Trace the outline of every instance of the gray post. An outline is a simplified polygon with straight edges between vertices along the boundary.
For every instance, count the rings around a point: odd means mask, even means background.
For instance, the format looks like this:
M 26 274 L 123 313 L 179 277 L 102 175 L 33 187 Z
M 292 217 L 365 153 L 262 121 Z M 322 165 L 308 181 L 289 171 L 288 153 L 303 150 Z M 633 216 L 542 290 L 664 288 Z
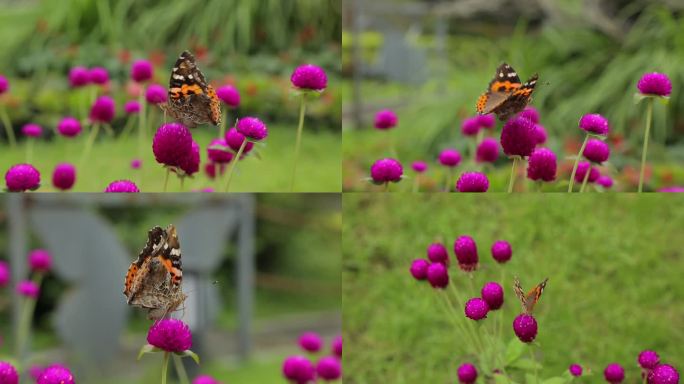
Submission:
M 12 291 L 17 283 L 27 277 L 27 266 L 26 262 L 27 250 L 27 222 L 24 207 L 24 194 L 14 193 L 9 193 L 7 200 L 7 210 L 9 218 L 9 225 L 10 261 L 12 273 L 10 282 Z M 17 336 L 21 314 L 21 301 L 18 295 L 12 293 L 12 314 L 13 334 Z M 18 345 L 15 345 L 18 355 L 17 357 L 21 363 L 26 359 L 26 344 L 20 351 Z
M 352 112 L 355 128 L 359 129 L 363 127 L 363 116 L 361 95 L 362 73 L 362 61 L 361 42 L 360 44 L 362 27 L 361 24 L 361 0 L 353 0 L 351 11 L 352 19 L 352 59 L 353 81 Z
M 253 290 L 255 271 L 254 247 L 255 230 L 254 203 L 254 195 L 242 194 L 240 198 L 244 204 L 239 205 L 242 212 L 241 216 L 243 221 L 239 226 L 237 243 L 238 253 L 236 273 L 237 288 L 238 322 L 238 354 L 241 359 L 247 359 L 252 349 L 251 332 L 251 323 L 253 315 Z

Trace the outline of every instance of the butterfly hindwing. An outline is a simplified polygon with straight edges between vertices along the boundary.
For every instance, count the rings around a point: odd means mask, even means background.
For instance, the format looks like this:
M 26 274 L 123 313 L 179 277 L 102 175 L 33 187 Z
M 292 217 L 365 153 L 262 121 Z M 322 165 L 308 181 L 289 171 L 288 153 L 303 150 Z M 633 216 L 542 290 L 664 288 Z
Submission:
M 540 298 L 547 283 L 548 279 L 547 278 L 539 284 L 526 293 L 523 290 L 517 277 L 515 277 L 514 282 L 514 289 L 516 296 L 520 299 L 523 309 L 524 313 L 531 314 Z
M 536 74 L 529 79 L 526 83 L 522 84 L 518 75 L 512 67 L 506 63 L 502 63 L 497 69 L 495 76 L 490 82 L 487 91 L 479 97 L 476 107 L 477 113 L 483 114 L 495 113 L 500 120 L 504 121 L 521 111 L 529 102 L 538 78 Z

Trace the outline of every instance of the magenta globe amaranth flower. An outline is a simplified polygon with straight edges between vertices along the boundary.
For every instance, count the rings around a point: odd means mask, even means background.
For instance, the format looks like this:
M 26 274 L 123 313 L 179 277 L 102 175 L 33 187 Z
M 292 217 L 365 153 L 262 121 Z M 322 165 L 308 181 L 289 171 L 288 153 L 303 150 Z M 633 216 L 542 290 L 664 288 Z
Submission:
M 481 298 L 471 298 L 466 302 L 465 307 L 465 315 L 469 318 L 476 321 L 481 320 L 487 317 L 487 314 L 490 309 L 486 301 Z
M 109 76 L 108 72 L 105 68 L 101 67 L 94 67 L 89 70 L 89 81 L 95 84 L 104 85 L 109 81 Z
M 37 284 L 32 281 L 28 280 L 23 280 L 18 283 L 16 289 L 17 293 L 25 297 L 36 299 L 38 298 L 40 292 L 40 288 Z
M 5 286 L 9 283 L 10 277 L 11 276 L 9 267 L 7 263 L 3 261 L 0 260 L 0 287 L 4 287 Z
M 622 366 L 616 363 L 611 363 L 605 368 L 604 373 L 604 379 L 610 383 L 621 383 L 624 379 L 624 370 Z
M 487 192 L 489 185 L 489 181 L 487 177 L 484 173 L 476 172 L 464 172 L 459 178 L 456 183 L 456 187 L 459 192 Z
M 316 65 L 306 64 L 296 68 L 293 72 L 290 79 L 293 86 L 299 89 L 321 91 L 327 87 L 327 76 L 324 70 Z
M 573 364 L 569 366 L 569 371 L 572 376 L 577 377 L 581 376 L 583 371 L 582 367 L 580 365 L 576 364 Z
M 247 138 L 254 141 L 259 141 L 267 137 L 268 133 L 267 127 L 262 121 L 257 118 L 253 117 L 246 117 L 241 119 L 240 119 L 236 125 L 236 130 Z
M 40 375 L 37 380 L 36 384 L 75 384 L 75 380 L 72 374 L 69 369 L 64 366 L 56 364 L 46 368 Z
M 229 163 L 234 157 L 233 153 L 229 151 L 230 148 L 224 139 L 213 139 L 207 149 L 207 153 L 208 159 L 216 163 Z M 225 148 L 225 150 L 221 149 L 217 147 Z
M 50 254 L 47 250 L 43 249 L 37 249 L 30 252 L 28 258 L 29 265 L 32 271 L 41 272 L 47 272 L 51 269 L 52 265 L 52 258 Z
M 103 192 L 110 193 L 136 193 L 141 192 L 135 183 L 129 180 L 118 180 L 110 183 Z
M 208 375 L 200 375 L 202 376 L 197 376 L 192 382 L 192 384 L 221 384 L 219 381 Z
M 11 167 L 5 174 L 6 187 L 9 192 L 21 192 L 29 190 L 36 190 L 40 185 L 40 173 L 36 168 L 29 164 L 18 164 Z
M 523 342 L 528 343 L 532 342 L 535 338 L 537 334 L 538 328 L 536 320 L 532 315 L 528 314 L 520 314 L 515 318 L 513 322 L 513 326 L 514 332 L 519 339 Z
M 466 384 L 471 384 L 476 382 L 478 374 L 477 370 L 475 366 L 469 363 L 464 363 L 458 367 L 457 374 L 459 383 Z
M 153 104 L 161 104 L 167 102 L 167 92 L 166 88 L 158 84 L 150 84 L 147 88 L 145 93 L 145 97 L 148 103 Z
M 30 123 L 25 125 L 22 128 L 22 133 L 24 136 L 31 137 L 38 137 L 42 135 L 42 128 L 41 126 L 37 124 Z
M 476 243 L 470 236 L 459 236 L 454 243 L 454 252 L 458 261 L 460 268 L 465 271 L 471 271 L 476 269 L 479 261 Z
M 542 125 L 538 124 L 535 124 L 534 127 L 535 131 L 536 143 L 538 145 L 542 145 L 547 142 L 548 135 L 545 129 Z
M 530 120 L 537 125 L 540 121 L 540 119 L 538 111 L 534 107 L 530 106 L 526 106 L 518 115 L 518 117 L 521 117 L 526 118 Z
M 679 374 L 677 370 L 672 366 L 667 364 L 662 364 L 657 366 L 648 373 L 647 379 L 649 384 L 679 384 Z
M 312 362 L 305 357 L 296 355 L 286 358 L 282 367 L 283 376 L 290 381 L 296 384 L 307 384 L 315 379 L 316 370 Z
M 445 246 L 441 243 L 433 243 L 428 246 L 427 251 L 427 256 L 430 261 L 434 263 L 437 262 L 442 263 L 448 266 L 448 252 Z
M 479 125 L 484 128 L 492 128 L 494 127 L 496 122 L 494 117 L 491 113 L 487 115 L 479 115 L 477 116 Z
M 318 377 L 326 381 L 332 381 L 336 380 L 340 378 L 342 374 L 342 368 L 339 360 L 336 357 L 328 356 L 320 359 L 316 366 L 316 370 Z
M 583 152 L 583 156 L 588 160 L 594 163 L 599 164 L 603 163 L 608 159 L 610 154 L 610 150 L 608 144 L 601 140 L 595 139 L 589 139 L 586 144 L 585 148 Z
M 177 123 L 168 123 L 159 127 L 153 139 L 153 151 L 157 162 L 169 166 L 178 166 L 192 150 L 192 136 L 190 132 L 184 125 Z
M 386 109 L 380 111 L 376 113 L 374 121 L 374 127 L 381 130 L 385 130 L 393 128 L 397 125 L 398 121 L 397 115 L 391 110 Z
M 403 168 L 400 162 L 391 158 L 384 158 L 376 161 L 370 168 L 370 174 L 374 183 L 381 184 L 391 182 L 398 182 L 401 180 L 403 173 Z
M 58 123 L 57 128 L 58 132 L 63 136 L 68 137 L 74 137 L 78 135 L 81 131 L 81 126 L 80 121 L 73 117 L 65 117 Z
M 481 295 L 482 299 L 486 302 L 490 310 L 498 310 L 503 305 L 504 299 L 504 292 L 502 286 L 495 282 L 488 282 L 482 287 L 481 291 Z
M 145 60 L 137 60 L 132 63 L 131 70 L 131 75 L 132 79 L 136 82 L 143 82 L 151 79 L 153 75 L 153 69 L 152 65 L 149 61 Z
M 52 183 L 54 187 L 58 189 L 63 191 L 71 189 L 75 183 L 76 177 L 76 168 L 72 164 L 68 163 L 58 163 L 55 168 L 52 175 Z
M 487 162 L 492 163 L 498 159 L 499 155 L 499 144 L 495 139 L 491 138 L 486 138 L 476 147 L 476 162 L 481 163 Z
M 216 91 L 217 97 L 227 105 L 232 108 L 237 108 L 240 104 L 241 99 L 239 91 L 235 87 L 231 85 L 220 86 Z
M 588 183 L 593 183 L 597 181 L 600 176 L 600 173 L 598 169 L 590 166 L 592 165 L 588 162 L 579 162 L 575 176 L 575 181 L 582 183 L 587 172 L 589 172 L 588 179 Z
M 481 128 L 479 119 L 476 115 L 476 117 L 470 117 L 463 120 L 461 127 L 461 133 L 465 136 L 476 136 Z
M 190 176 L 199 171 L 200 157 L 200 149 L 198 143 L 192 140 L 191 145 L 191 150 L 180 162 L 178 166 L 186 175 Z
M 154 323 L 150 328 L 148 332 L 147 339 L 148 343 L 167 352 L 182 352 L 191 348 L 192 344 L 192 336 L 188 325 L 182 321 L 177 319 L 168 318 L 162 319 Z
M 656 72 L 644 74 L 637 83 L 637 87 L 640 93 L 646 95 L 669 96 L 672 89 L 672 84 L 667 75 Z
M 596 183 L 607 189 L 611 188 L 613 186 L 614 182 L 612 178 L 606 175 L 601 175 L 596 181 Z
M 531 155 L 537 143 L 537 138 L 534 124 L 530 119 L 522 117 L 515 117 L 508 120 L 504 126 L 501 135 L 500 142 L 505 154 L 509 156 L 515 156 L 526 157 Z
M 92 122 L 106 123 L 110 123 L 114 117 L 115 113 L 115 105 L 114 101 L 111 97 L 107 96 L 99 96 L 96 100 L 91 108 L 89 116 Z
M 505 263 L 511 259 L 512 255 L 512 250 L 511 246 L 507 241 L 499 240 L 494 243 L 491 248 L 492 257 L 499 263 Z
M 300 347 L 304 350 L 310 352 L 317 352 L 321 349 L 323 344 L 321 337 L 317 333 L 313 332 L 304 332 L 299 338 L 298 342 Z
M 140 103 L 136 100 L 130 100 L 125 103 L 124 108 L 126 114 L 136 114 L 140 112 L 141 106 L 140 108 Z
M 4 94 L 9 88 L 9 83 L 7 79 L 4 76 L 0 75 L 0 95 Z
M 416 161 L 412 163 L 412 168 L 415 172 L 419 173 L 423 173 L 427 170 L 428 166 L 427 163 L 426 163 L 422 161 Z
M 659 364 L 660 360 L 659 355 L 655 351 L 651 350 L 643 350 L 638 356 L 637 360 L 640 366 L 645 369 L 653 369 Z
M 457 150 L 453 149 L 444 149 L 439 155 L 438 159 L 441 164 L 448 167 L 452 168 L 458 166 L 461 160 L 461 154 Z
M 14 366 L 9 363 L 4 361 L 0 361 L 0 384 L 18 384 L 19 380 L 19 376 Z
M 90 76 L 89 72 L 87 68 L 82 66 L 78 66 L 71 68 L 68 75 L 70 86 L 74 88 L 83 86 L 88 84 L 90 80 Z
M 227 131 L 225 135 L 225 139 L 227 144 L 233 151 L 237 152 L 243 143 L 246 139 L 244 135 L 238 132 L 236 128 L 232 128 Z M 250 141 L 247 141 L 243 150 L 243 155 L 249 153 L 253 149 L 254 143 Z
M 550 182 L 555 180 L 557 171 L 557 159 L 555 154 L 549 148 L 537 148 L 528 159 L 527 177 L 532 180 Z
M 142 160 L 138 159 L 133 159 L 130 164 L 131 168 L 136 170 L 141 168 L 142 164 Z
M 427 280 L 427 274 L 428 268 L 430 264 L 427 260 L 423 259 L 415 259 L 412 263 L 410 268 L 410 272 L 413 277 L 417 280 Z
M 609 127 L 608 120 L 600 114 L 586 114 L 581 117 L 579 124 L 579 128 L 589 133 L 602 136 L 607 136 L 609 131 Z
M 333 339 L 332 344 L 332 353 L 336 356 L 341 359 L 343 354 L 343 341 L 342 336 L 337 336 Z
M 433 288 L 442 289 L 448 285 L 449 281 L 448 271 L 445 265 L 441 263 L 433 263 L 428 266 L 427 271 L 427 279 L 430 284 Z

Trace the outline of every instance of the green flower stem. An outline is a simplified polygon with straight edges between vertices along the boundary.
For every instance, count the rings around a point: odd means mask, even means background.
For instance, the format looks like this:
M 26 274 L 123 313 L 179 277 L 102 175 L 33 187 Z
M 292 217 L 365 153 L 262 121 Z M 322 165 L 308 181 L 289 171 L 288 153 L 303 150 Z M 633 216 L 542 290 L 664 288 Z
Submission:
M 483 141 L 485 132 L 485 128 L 481 128 L 478 132 L 476 138 L 476 146 L 480 144 Z
M 92 127 L 90 134 L 87 139 L 83 153 L 79 164 L 79 169 L 82 169 L 86 162 L 92 149 L 93 145 L 98 134 L 100 125 L 99 123 L 95 123 Z
M 5 127 L 5 131 L 7 135 L 9 144 L 12 148 L 16 146 L 16 140 L 11 122 L 5 106 L 4 104 L 0 104 L 0 119 Z
M 33 154 L 34 139 L 32 137 L 28 137 L 27 139 L 26 148 L 26 163 L 31 163 Z
M 453 307 L 449 299 L 447 292 L 443 290 L 444 294 L 438 293 L 443 299 L 442 301 L 446 312 L 448 317 L 456 327 L 460 335 L 460 339 L 467 340 L 467 342 L 477 348 L 478 348 L 478 344 L 475 339 L 469 328 L 463 323 L 463 315 L 458 313 Z
M 185 176 L 181 176 L 180 179 L 180 191 L 183 192 L 184 190 L 184 184 Z
M 144 97 L 144 91 L 145 90 L 141 89 L 138 100 L 140 107 L 139 115 L 138 134 L 138 158 L 141 159 L 143 158 L 144 145 L 145 141 L 145 130 L 146 124 L 145 120 L 146 116 L 146 103 Z
M 220 128 L 219 135 L 218 139 L 224 139 L 225 134 L 225 130 L 228 119 L 228 115 L 227 108 L 222 111 L 222 121 L 220 125 Z
M 446 182 L 445 191 L 447 192 L 451 192 L 451 188 L 453 176 L 453 167 L 449 167 L 448 170 Z
M 582 155 L 587 144 L 589 138 L 589 134 L 588 133 L 585 137 L 585 138 L 577 156 L 575 160 L 572 172 L 570 177 L 568 189 L 567 193 L 572 193 L 574 184 L 575 176 L 579 163 L 579 161 Z
M 28 354 L 28 340 L 30 335 L 31 325 L 37 301 L 37 299 L 29 298 L 24 297 L 22 311 L 20 316 L 19 327 L 17 331 L 16 344 L 16 355 L 20 362 L 19 366 L 24 367 L 25 358 Z M 39 288 L 42 282 L 43 274 L 38 272 L 33 279 L 33 281 Z
M 592 168 L 591 163 L 590 164 L 584 176 L 583 181 L 580 188 L 580 193 L 583 193 L 587 184 L 591 169 Z
M 171 171 L 169 167 L 166 168 L 166 173 L 164 183 L 163 192 L 166 192 L 167 190 L 168 182 Z
M 189 384 L 189 379 L 186 371 L 180 356 L 173 354 L 174 364 L 178 378 L 179 378 L 181 383 L 184 384 Z
M 121 133 L 118 138 L 119 141 L 123 141 L 128 138 L 129 135 L 133 127 L 133 120 L 134 120 L 130 115 L 127 119 L 126 123 Z
M 419 177 L 417 174 L 414 178 L 413 186 L 412 191 L 413 192 L 419 192 Z
M 225 188 L 225 192 L 228 192 L 231 181 L 236 164 L 238 163 L 241 156 L 247 143 L 247 139 L 245 138 L 242 143 L 236 155 L 231 162 L 229 170 L 227 175 L 227 179 Z
M 644 139 L 642 153 L 641 167 L 638 188 L 638 193 L 641 193 L 643 189 L 643 184 L 645 173 L 646 160 L 649 137 L 652 119 L 654 99 L 652 97 L 647 100 L 647 107 L 646 126 L 644 135 Z
M 535 378 L 535 383 L 539 383 L 538 370 L 538 366 L 537 366 L 533 348 L 533 344 L 530 343 L 528 346 L 530 352 L 530 356 L 532 363 L 533 361 Z
M 384 192 L 389 192 L 390 188 L 390 184 L 389 182 L 385 182 L 384 185 Z
M 507 192 L 512 194 L 515 183 L 516 177 L 517 179 L 516 170 L 517 164 L 521 157 L 517 156 L 513 156 L 513 161 L 509 183 L 508 189 Z
M 162 368 L 161 384 L 166 384 L 167 382 L 167 374 L 169 358 L 169 352 L 164 352 L 164 353 Z
M 462 312 L 459 314 L 457 314 L 457 318 L 461 318 L 465 320 L 467 325 L 466 326 L 471 332 L 467 332 L 472 336 L 473 341 L 473 345 L 480 349 L 480 351 L 484 351 L 484 345 L 480 339 L 479 334 L 475 328 L 471 319 L 465 318 Z M 457 290 L 451 281 L 449 285 L 452 293 L 457 300 L 458 308 L 462 309 L 465 308 L 465 301 L 461 297 L 458 290 Z
M 291 192 L 294 191 L 295 180 L 297 165 L 298 161 L 301 142 L 306 105 L 305 94 L 302 94 L 300 103 L 299 122 L 297 132 L 295 148 L 294 163 L 291 180 L 290 189 Z

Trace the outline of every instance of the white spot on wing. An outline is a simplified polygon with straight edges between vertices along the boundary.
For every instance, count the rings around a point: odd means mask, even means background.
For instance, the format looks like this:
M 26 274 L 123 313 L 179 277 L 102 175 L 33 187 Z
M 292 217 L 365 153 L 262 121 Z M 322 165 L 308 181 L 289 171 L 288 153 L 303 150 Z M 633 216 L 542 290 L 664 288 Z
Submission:
M 178 67 L 173 67 L 172 71 L 175 72 L 178 70 Z
M 499 77 L 503 78 L 504 77 L 504 73 L 502 72 L 500 72 L 499 75 Z
M 177 80 L 182 80 L 185 78 L 181 75 L 177 75 L 175 73 L 172 77 Z
M 180 253 L 180 249 L 176 248 L 173 248 L 170 253 L 171 253 L 171 255 L 175 256 L 179 256 L 181 252 Z
M 507 76 L 509 77 L 509 78 L 517 76 L 518 75 L 514 72 L 510 72 L 510 74 L 509 72 Z
M 190 74 L 187 76 L 189 77 L 187 78 L 192 80 L 193 78 L 194 77 Z

